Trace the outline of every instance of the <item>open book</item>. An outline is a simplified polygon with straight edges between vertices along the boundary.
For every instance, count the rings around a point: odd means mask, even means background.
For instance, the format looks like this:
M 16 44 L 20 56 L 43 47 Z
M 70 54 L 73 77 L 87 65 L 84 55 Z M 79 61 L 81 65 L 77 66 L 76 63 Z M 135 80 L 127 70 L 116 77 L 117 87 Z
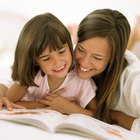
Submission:
M 10 121 L 18 123 L 21 123 L 38 127 L 52 133 L 66 133 L 73 134 L 86 137 L 91 139 L 102 140 L 132 140 L 132 139 L 136 140 L 140 140 L 140 135 L 117 126 L 114 126 L 103 122 L 88 116 L 82 114 L 78 114 L 64 115 L 56 111 L 44 109 L 35 109 L 31 110 L 23 109 L 15 109 L 12 111 L 8 111 L 4 109 L 0 111 L 0 118 L 1 120 Z

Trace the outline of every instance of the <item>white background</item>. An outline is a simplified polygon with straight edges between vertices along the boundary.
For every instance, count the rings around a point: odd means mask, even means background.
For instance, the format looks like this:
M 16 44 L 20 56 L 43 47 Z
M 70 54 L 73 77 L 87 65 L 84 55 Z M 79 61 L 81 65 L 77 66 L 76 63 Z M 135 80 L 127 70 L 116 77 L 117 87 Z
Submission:
M 135 24 L 137 15 L 140 15 L 140 0 L 0 0 L 0 79 L 6 77 L 9 75 L 10 69 L 10 67 L 13 61 L 14 48 L 15 48 L 18 37 L 19 34 L 23 26 L 29 19 L 38 14 L 40 14 L 46 12 L 50 12 L 54 14 L 66 25 L 70 23 L 78 23 L 90 12 L 96 9 L 103 8 L 109 8 L 118 10 L 124 14 L 128 19 L 132 28 Z

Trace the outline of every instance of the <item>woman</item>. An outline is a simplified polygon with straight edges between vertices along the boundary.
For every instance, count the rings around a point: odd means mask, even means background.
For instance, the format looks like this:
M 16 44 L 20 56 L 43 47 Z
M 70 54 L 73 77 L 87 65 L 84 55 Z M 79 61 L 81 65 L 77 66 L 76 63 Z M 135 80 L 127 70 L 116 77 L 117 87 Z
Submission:
M 114 123 L 119 125 L 125 128 L 135 132 L 140 133 L 140 93 L 139 95 L 140 90 L 139 86 L 140 80 L 140 61 L 131 53 L 126 50 L 130 34 L 130 26 L 127 19 L 123 14 L 118 11 L 109 9 L 100 9 L 92 12 L 85 17 L 81 22 L 78 29 L 78 43 L 75 50 L 75 54 L 77 67 L 77 73 L 80 78 L 86 79 L 91 78 L 95 81 L 98 88 L 96 96 L 97 96 L 98 107 L 97 112 L 97 118 L 110 123 Z M 44 99 L 42 102 L 45 103 Z
M 119 125 L 135 132 L 140 133 L 140 93 L 139 95 L 140 90 L 139 86 L 140 80 L 140 61 L 131 53 L 126 51 L 127 45 L 129 39 L 130 31 L 130 26 L 125 16 L 120 13 L 120 12 L 108 9 L 101 9 L 92 12 L 84 18 L 81 22 L 79 26 L 78 33 L 78 44 L 75 50 L 75 55 L 77 62 L 77 73 L 80 78 L 86 79 L 92 77 L 96 83 L 98 88 L 97 95 L 98 108 L 97 111 L 97 117 L 102 120 L 107 122 L 111 122 Z

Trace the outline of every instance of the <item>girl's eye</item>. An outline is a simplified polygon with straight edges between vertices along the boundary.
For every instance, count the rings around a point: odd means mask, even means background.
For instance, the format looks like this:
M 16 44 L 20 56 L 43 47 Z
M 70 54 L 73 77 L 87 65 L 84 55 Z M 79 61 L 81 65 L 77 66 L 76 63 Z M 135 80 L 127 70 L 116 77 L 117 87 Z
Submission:
M 51 58 L 49 57 L 42 59 L 43 61 L 47 61 Z
M 60 53 L 60 54 L 65 52 L 67 50 L 64 48 L 61 49 L 57 52 Z

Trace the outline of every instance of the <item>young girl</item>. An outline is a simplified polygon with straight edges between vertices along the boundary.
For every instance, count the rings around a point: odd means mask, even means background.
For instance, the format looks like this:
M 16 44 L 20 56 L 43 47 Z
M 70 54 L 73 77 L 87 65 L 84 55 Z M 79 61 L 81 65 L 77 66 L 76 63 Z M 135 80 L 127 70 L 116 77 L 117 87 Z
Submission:
M 94 116 L 96 109 L 95 91 L 96 89 L 95 83 L 91 80 L 85 80 L 79 79 L 76 74 L 75 70 L 71 70 L 74 64 L 73 59 L 73 52 L 72 43 L 69 32 L 59 19 L 50 13 L 46 13 L 34 17 L 26 24 L 20 34 L 15 53 L 14 63 L 12 69 L 12 79 L 16 82 L 6 91 L 6 97 L 11 101 L 27 108 L 48 107 L 48 108 L 56 110 L 62 113 L 68 114 L 75 113 L 82 113 L 90 116 Z M 57 89 L 65 87 L 66 91 L 61 94 L 63 96 L 58 96 L 54 93 Z M 45 103 L 43 102 L 43 98 L 45 99 Z M 58 101 L 56 103 L 55 97 Z M 42 98 L 42 102 L 38 102 L 41 100 Z

